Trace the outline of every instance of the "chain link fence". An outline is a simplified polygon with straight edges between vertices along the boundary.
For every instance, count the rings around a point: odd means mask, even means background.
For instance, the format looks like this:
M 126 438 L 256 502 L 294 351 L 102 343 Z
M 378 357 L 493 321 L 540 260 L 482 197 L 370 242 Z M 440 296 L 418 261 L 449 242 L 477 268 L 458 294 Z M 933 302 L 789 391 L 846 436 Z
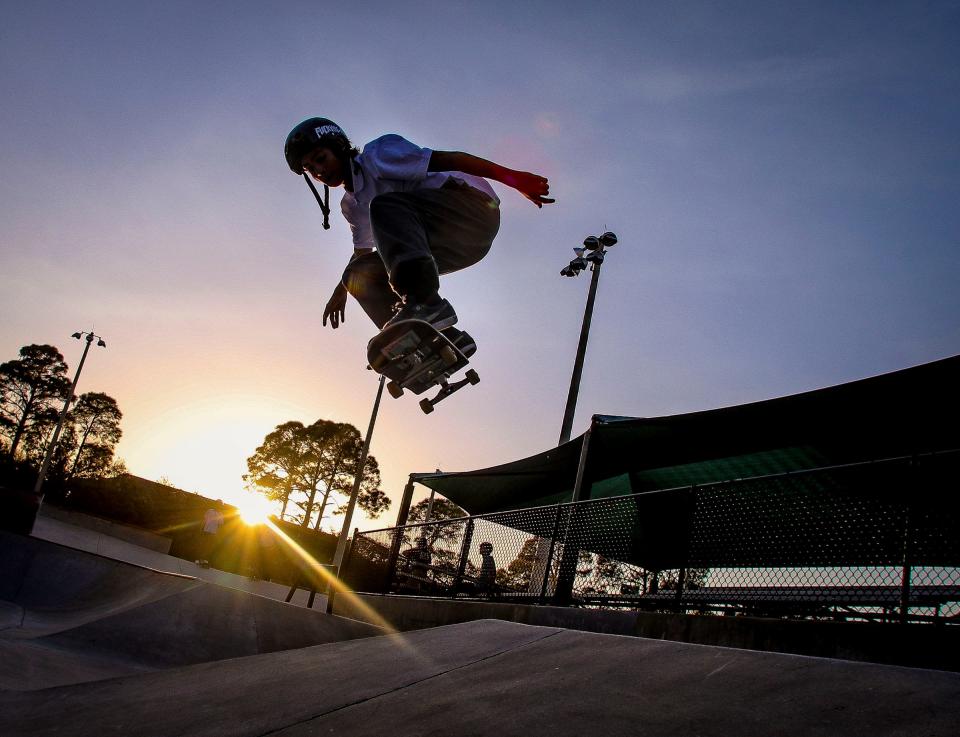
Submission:
M 835 467 L 425 523 L 356 534 L 344 572 L 345 581 L 356 591 L 547 604 L 848 620 L 960 622 L 960 451 Z

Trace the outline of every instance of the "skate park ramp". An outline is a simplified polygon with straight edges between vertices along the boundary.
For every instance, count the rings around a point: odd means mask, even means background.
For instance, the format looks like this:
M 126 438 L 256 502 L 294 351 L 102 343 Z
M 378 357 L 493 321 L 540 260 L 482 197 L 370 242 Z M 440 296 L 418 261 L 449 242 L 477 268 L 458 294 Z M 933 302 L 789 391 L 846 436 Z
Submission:
M 406 633 L 350 640 L 28 692 L 0 692 L 0 734 L 59 735 L 67 722 L 73 735 L 279 735 L 290 737 L 325 734 L 378 735 L 618 735 L 751 737 L 758 735 L 881 737 L 887 735 L 955 736 L 960 722 L 960 674 L 714 647 L 524 625 L 496 620 L 480 620 Z
M 368 624 L 284 604 L 270 599 L 201 581 L 192 577 L 156 571 L 41 540 L 0 532 L 0 690 L 30 690 L 282 650 L 380 634 L 383 630 Z

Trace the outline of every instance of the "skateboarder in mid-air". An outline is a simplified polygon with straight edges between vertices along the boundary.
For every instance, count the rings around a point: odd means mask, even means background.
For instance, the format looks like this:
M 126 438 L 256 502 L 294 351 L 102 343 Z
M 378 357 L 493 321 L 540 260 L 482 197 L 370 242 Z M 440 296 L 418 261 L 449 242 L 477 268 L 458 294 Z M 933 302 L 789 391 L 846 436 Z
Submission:
M 324 227 L 329 228 L 329 187 L 344 186 L 341 210 L 352 231 L 354 251 L 340 281 L 326 305 L 322 319 L 336 329 L 344 319 L 348 293 L 354 297 L 378 328 L 409 319 L 425 320 L 441 331 L 468 357 L 477 350 L 469 335 L 452 327 L 458 320 L 453 306 L 439 294 L 439 275 L 456 271 L 477 263 L 487 254 L 500 226 L 499 200 L 486 178 L 493 179 L 515 188 L 539 207 L 550 202 L 548 179 L 531 173 L 513 170 L 467 153 L 424 149 L 393 133 L 383 136 L 357 150 L 340 127 L 326 118 L 310 118 L 295 126 L 285 141 L 285 158 L 293 173 L 304 176 L 324 213 Z M 320 197 L 309 177 L 324 184 L 324 199 Z

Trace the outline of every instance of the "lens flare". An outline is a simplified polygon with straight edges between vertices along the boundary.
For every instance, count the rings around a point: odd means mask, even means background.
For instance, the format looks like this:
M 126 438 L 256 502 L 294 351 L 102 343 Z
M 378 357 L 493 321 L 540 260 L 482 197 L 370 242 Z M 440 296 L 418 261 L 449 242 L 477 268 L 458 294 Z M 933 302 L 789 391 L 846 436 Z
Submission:
M 319 592 L 330 591 L 335 592 L 335 596 L 342 596 L 350 600 L 351 604 L 363 613 L 367 621 L 382 628 L 386 634 L 399 634 L 395 627 L 364 602 L 326 567 L 320 564 L 305 550 L 295 541 L 287 535 L 276 525 L 269 518 L 265 523 L 280 539 L 285 545 L 297 555 L 305 566 L 303 571 L 309 579 L 309 583 L 312 589 Z
M 268 520 L 270 513 L 270 504 L 268 500 L 261 496 L 251 494 L 237 500 L 236 506 L 237 506 L 241 520 L 248 525 L 253 526 L 264 523 Z

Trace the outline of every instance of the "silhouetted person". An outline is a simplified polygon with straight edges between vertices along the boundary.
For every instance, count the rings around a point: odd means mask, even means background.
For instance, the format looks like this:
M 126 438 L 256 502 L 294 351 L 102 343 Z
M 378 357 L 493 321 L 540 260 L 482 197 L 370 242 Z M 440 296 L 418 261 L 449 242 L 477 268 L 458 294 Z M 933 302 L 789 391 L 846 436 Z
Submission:
M 202 567 L 209 567 L 220 529 L 224 523 L 224 518 L 218 507 L 221 503 L 218 499 L 216 507 L 212 507 L 206 510 L 204 514 L 200 537 L 199 553 L 199 557 L 196 563 Z
M 273 574 L 273 559 L 276 554 L 276 543 L 274 534 L 267 524 L 261 523 L 256 526 L 255 531 L 257 543 L 256 547 L 257 555 L 256 576 L 265 581 L 270 581 Z
M 479 547 L 481 558 L 481 564 L 479 574 L 477 580 L 480 593 L 488 596 L 493 595 L 495 590 L 496 574 L 496 564 L 492 555 L 493 547 L 490 542 L 482 542 Z

